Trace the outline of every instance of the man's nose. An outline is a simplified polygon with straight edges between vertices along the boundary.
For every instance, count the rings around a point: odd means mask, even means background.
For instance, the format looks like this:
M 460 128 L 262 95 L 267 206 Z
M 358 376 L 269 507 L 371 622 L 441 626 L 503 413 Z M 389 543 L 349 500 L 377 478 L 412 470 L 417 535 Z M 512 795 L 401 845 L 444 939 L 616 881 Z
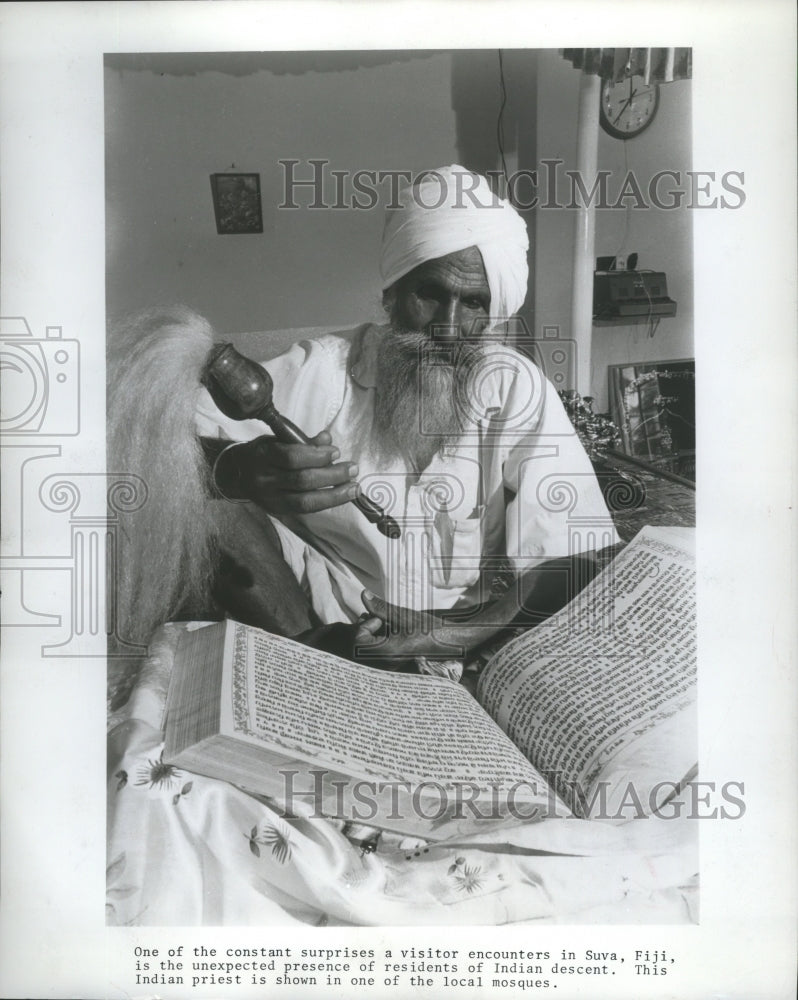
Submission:
M 438 304 L 431 325 L 435 334 L 444 338 L 452 338 L 461 336 L 462 307 L 459 296 L 451 295 Z

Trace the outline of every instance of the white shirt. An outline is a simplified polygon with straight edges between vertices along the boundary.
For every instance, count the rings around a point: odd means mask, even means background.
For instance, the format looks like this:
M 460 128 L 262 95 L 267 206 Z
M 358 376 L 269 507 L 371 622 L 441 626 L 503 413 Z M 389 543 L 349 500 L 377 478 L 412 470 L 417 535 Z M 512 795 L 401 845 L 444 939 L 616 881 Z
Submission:
M 298 343 L 281 356 L 263 364 L 274 380 L 274 405 L 311 437 L 326 429 L 344 460 L 359 464 L 361 488 L 400 523 L 401 538 L 388 540 L 350 503 L 317 513 L 280 518 L 288 527 L 338 567 L 354 575 L 361 586 L 397 605 L 419 610 L 479 602 L 480 594 L 468 590 L 480 581 L 480 567 L 508 557 L 518 571 L 548 559 L 604 547 L 618 540 L 594 472 L 554 388 L 529 359 L 507 346 L 490 342 L 469 396 L 474 405 L 459 440 L 435 458 L 420 476 L 400 457 L 387 468 L 381 466 L 360 429 L 373 421 L 377 350 L 384 328 L 368 325 L 349 332 Z M 203 389 L 196 418 L 200 435 L 245 442 L 270 431 L 258 420 L 235 421 L 222 415 Z

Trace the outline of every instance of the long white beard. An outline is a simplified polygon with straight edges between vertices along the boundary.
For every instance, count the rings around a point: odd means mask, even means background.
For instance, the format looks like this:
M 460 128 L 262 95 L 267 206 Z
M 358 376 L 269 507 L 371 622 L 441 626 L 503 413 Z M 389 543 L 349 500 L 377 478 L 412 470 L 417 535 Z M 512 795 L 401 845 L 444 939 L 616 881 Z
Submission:
M 122 640 L 146 643 L 157 626 L 170 619 L 185 603 L 208 604 L 214 573 L 217 533 L 207 487 L 208 469 L 194 426 L 201 372 L 214 336 L 206 320 L 185 307 L 152 309 L 120 323 L 110 334 L 108 360 L 108 469 L 111 474 L 133 474 L 144 480 L 148 498 L 139 511 L 120 515 L 120 547 L 115 579 L 107 581 L 116 610 L 116 632 Z
M 460 342 L 453 345 L 434 345 L 425 333 L 409 331 L 393 325 L 380 344 L 378 356 L 373 436 L 373 446 L 382 462 L 387 463 L 401 457 L 408 461 L 417 472 L 423 471 L 433 459 L 462 434 L 466 420 L 464 403 L 475 362 L 482 354 L 478 345 Z

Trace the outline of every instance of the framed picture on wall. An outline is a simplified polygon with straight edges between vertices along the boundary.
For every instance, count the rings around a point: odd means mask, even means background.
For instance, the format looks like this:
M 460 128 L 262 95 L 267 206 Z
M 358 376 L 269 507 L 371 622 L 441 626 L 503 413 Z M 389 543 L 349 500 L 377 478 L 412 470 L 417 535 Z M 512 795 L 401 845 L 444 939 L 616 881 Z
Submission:
M 210 176 L 216 225 L 218 234 L 257 234 L 263 232 L 260 184 L 260 176 L 256 173 L 215 173 Z
M 695 480 L 695 359 L 672 360 L 609 366 L 609 396 L 612 417 L 621 434 L 623 452 L 688 479 Z

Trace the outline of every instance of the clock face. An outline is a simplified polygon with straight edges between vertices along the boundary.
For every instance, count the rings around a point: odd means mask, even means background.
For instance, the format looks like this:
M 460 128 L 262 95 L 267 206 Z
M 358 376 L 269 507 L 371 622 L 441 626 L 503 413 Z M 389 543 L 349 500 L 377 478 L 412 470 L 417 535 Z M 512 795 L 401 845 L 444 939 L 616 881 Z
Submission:
M 617 138 L 627 139 L 639 134 L 650 125 L 655 116 L 659 101 L 659 87 L 655 84 L 645 84 L 643 76 L 632 76 L 619 82 L 605 81 L 601 89 L 600 124 L 608 134 Z

